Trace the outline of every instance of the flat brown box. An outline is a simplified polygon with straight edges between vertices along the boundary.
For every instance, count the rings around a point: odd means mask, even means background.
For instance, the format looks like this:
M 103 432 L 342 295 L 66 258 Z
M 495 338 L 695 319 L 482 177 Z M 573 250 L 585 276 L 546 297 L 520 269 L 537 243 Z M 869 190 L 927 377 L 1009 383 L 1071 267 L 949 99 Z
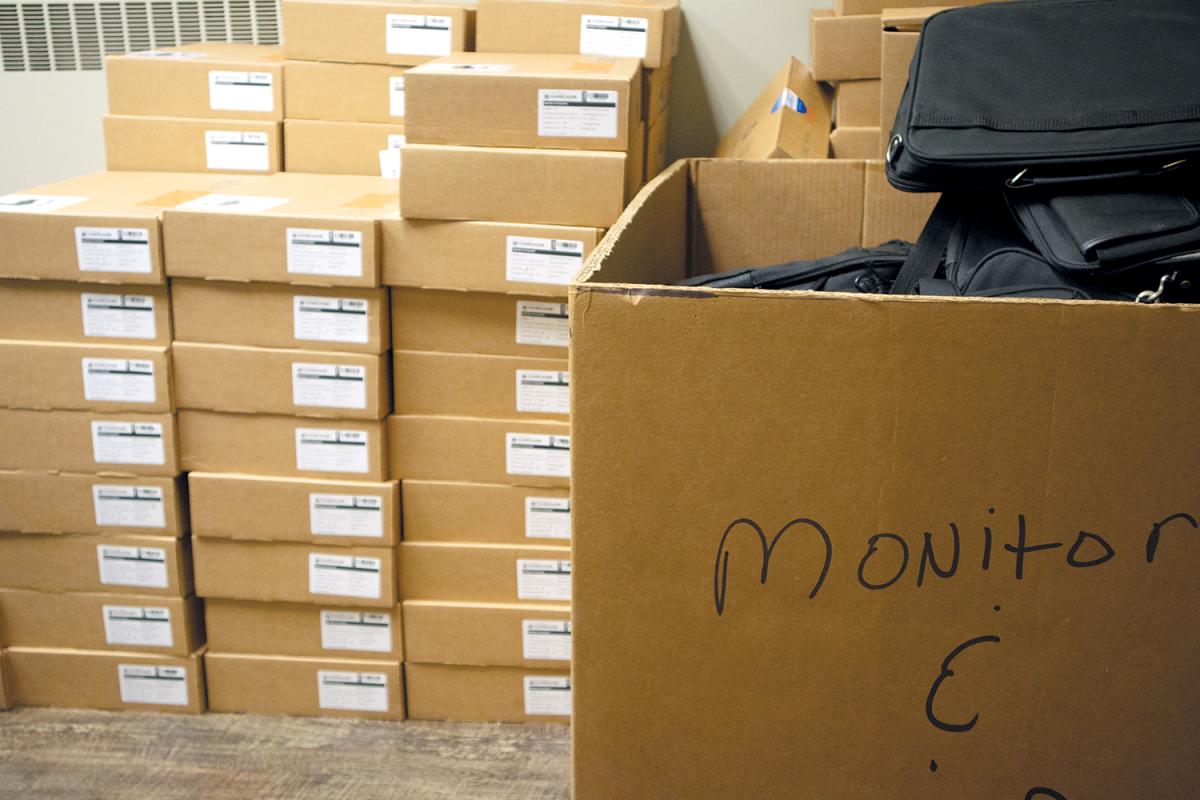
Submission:
M 566 359 L 536 359 L 507 356 L 396 350 L 393 354 L 395 413 L 405 415 L 433 415 L 566 420 L 569 412 L 569 382 Z
M 884 162 L 876 160 L 865 162 L 863 233 L 863 242 L 868 248 L 897 238 L 915 243 L 941 193 L 915 193 L 903 192 L 892 187 L 886 178 Z
M 838 127 L 831 132 L 829 141 L 831 157 L 838 159 L 851 159 L 855 160 L 870 159 L 876 159 L 881 148 L 881 144 L 885 137 L 883 131 L 877 127 L 852 128 L 848 127 Z
M 466 147 L 406 144 L 401 150 L 401 217 L 423 219 L 501 221 L 531 224 L 608 227 L 616 220 L 630 195 L 626 190 L 634 182 L 632 160 L 620 152 L 515 148 Z M 640 171 L 635 180 L 640 184 Z
M 651 0 L 645 3 L 587 2 L 556 0 L 481 0 L 478 4 L 478 29 L 475 49 L 480 52 L 525 53 L 566 53 L 640 57 L 645 68 L 657 68 L 671 61 L 678 51 L 681 22 L 681 10 L 679 0 Z M 596 26 L 584 32 L 584 16 L 608 18 L 595 21 Z
M 112 652 L 66 649 L 12 647 L 5 651 L 6 675 L 10 683 L 11 699 L 14 705 L 71 708 L 88 708 L 119 711 L 150 711 L 187 714 L 201 714 L 206 710 L 205 683 L 201 650 L 186 657 L 130 652 Z
M 385 285 L 565 297 L 567 284 L 602 237 L 605 230 L 593 227 L 528 225 L 497 222 L 419 220 L 393 217 L 381 221 L 382 258 L 382 281 Z
M 274 603 L 210 598 L 205 600 L 205 622 L 210 648 L 222 653 L 268 653 L 277 655 L 320 658 L 346 658 L 403 661 L 403 631 L 401 606 L 390 609 L 336 606 L 308 603 Z
M 278 121 L 284 119 L 282 47 L 211 41 L 105 57 L 105 71 L 109 113 L 121 115 Z
M 166 346 L 172 341 L 171 299 L 166 287 L 141 284 L 90 284 L 62 281 L 32 280 L 1 280 L 0 285 L 0 339 L 30 340 Z
M 180 341 L 311 350 L 328 350 L 382 354 L 390 350 L 390 300 L 386 289 L 342 287 L 301 287 L 269 282 L 246 283 L 230 281 L 176 278 L 171 281 L 171 307 L 176 337 Z
M 103 117 L 106 160 L 106 169 L 113 171 L 192 172 L 271 174 L 282 169 L 282 123 L 239 119 L 193 119 L 156 116 L 132 116 L 108 114 Z
M 644 182 L 648 182 L 668 166 L 667 155 L 668 138 L 669 112 L 664 112 L 656 117 L 655 121 L 648 127 L 646 134 L 646 142 L 644 160 Z
M 566 304 L 555 297 L 405 288 L 398 287 L 391 289 L 393 349 L 414 350 L 489 354 L 544 358 L 562 358 L 568 350 L 569 340 Z
M 406 600 L 403 604 L 405 623 L 405 651 L 408 662 L 481 666 L 503 666 L 560 669 L 570 669 L 570 607 L 566 604 L 538 604 L 458 603 L 438 601 Z M 567 655 L 565 659 L 550 656 Z
M 142 536 L 23 534 L 0 534 L 0 586 L 49 592 L 102 592 L 134 591 L 145 595 L 185 597 L 192 593 L 193 587 L 189 539 L 154 536 Z
M 60 593 L 0 588 L 1 644 L 11 647 L 61 648 L 150 653 L 187 657 L 204 644 L 204 609 L 196 597 L 158 597 L 127 593 Z
M 208 652 L 205 657 L 210 710 L 220 712 L 390 720 L 405 720 L 405 703 L 402 667 L 399 661 L 291 657 L 279 655 L 254 655 Z
M 555 706 L 561 706 L 564 700 L 560 694 L 571 692 L 568 670 L 537 670 L 513 667 L 480 667 L 410 663 L 405 664 L 408 711 L 409 719 L 474 722 L 547 723 L 569 724 L 570 714 L 526 713 L 540 708 L 527 708 L 525 681 L 530 678 L 541 687 L 533 691 L 557 696 Z M 564 701 L 569 708 L 569 698 Z
M 671 62 L 669 61 L 654 69 L 642 69 L 642 118 L 648 125 L 652 125 L 660 114 L 668 110 L 671 78 Z
M 193 533 L 197 536 L 243 540 L 304 542 L 327 546 L 395 546 L 400 538 L 401 512 L 399 483 L 394 481 L 383 483 L 305 480 L 224 473 L 191 472 L 188 476 L 189 501 Z
M 570 536 L 570 505 L 569 490 L 448 481 L 414 480 L 402 481 L 404 504 L 404 537 L 406 541 L 463 542 L 502 544 L 568 544 Z
M 395 548 L 330 546 L 290 542 L 262 542 L 193 537 L 192 542 L 197 596 L 269 602 L 322 603 L 339 606 L 390 607 L 397 605 Z
M 389 446 L 389 470 L 398 479 L 446 480 L 558 488 L 569 487 L 569 423 L 547 420 L 484 419 L 464 417 L 391 415 L 387 420 Z
M 809 69 L 797 59 L 791 58 L 764 88 L 746 111 L 721 139 L 714 153 L 715 157 L 760 159 L 773 158 L 822 158 L 827 156 L 832 109 L 832 99 L 827 89 L 817 83 Z
M 138 475 L 169 477 L 181 473 L 175 414 L 146 414 L 0 409 L 0 440 L 6 444 L 0 452 L 0 470 L 53 471 L 131 476 Z
M 0 509 L 0 531 L 19 533 L 134 535 L 180 537 L 188 534 L 187 501 L 181 478 L 14 471 L 4 470 L 0 472 L 0 495 L 9 499 Z
M 284 50 L 287 59 L 377 64 L 416 65 L 441 55 L 475 49 L 475 9 L 473 5 L 457 3 L 402 3 L 383 0 L 286 0 L 281 4 Z
M 378 219 L 398 211 L 397 181 L 361 176 L 314 175 L 287 172 L 274 175 L 231 179 L 222 186 L 221 202 L 229 198 L 253 198 L 273 204 L 261 211 L 244 202 L 225 210 L 219 205 L 176 207 L 163 214 L 163 244 L 170 277 L 210 278 L 249 281 L 268 281 L 306 285 L 376 287 L 379 283 Z
M 400 594 L 403 600 L 433 600 L 476 603 L 511 603 L 534 602 L 569 603 L 571 578 L 570 546 L 477 544 L 469 543 L 407 542 L 400 543 L 398 553 Z
M 129 346 L 0 340 L 0 373 L 6 377 L 0 384 L 0 406 L 9 408 L 87 410 L 115 412 L 127 411 L 152 413 L 173 411 L 169 350 L 164 347 Z
M 840 81 L 834 87 L 834 120 L 837 127 L 857 128 L 866 127 L 877 127 L 879 122 L 881 87 L 881 79 L 861 79 L 863 80 Z
M 408 68 L 388 65 L 286 60 L 283 64 L 285 105 L 288 120 L 333 120 L 355 122 L 402 123 L 405 116 L 406 96 L 404 88 L 404 74 Z
M 319 120 L 289 119 L 284 122 L 284 163 L 288 171 L 301 173 L 354 175 L 388 177 L 390 173 L 385 171 L 380 152 L 393 149 L 393 143 L 398 136 L 400 143 L 404 143 L 405 127 L 404 122 L 358 122 Z
M 387 450 L 384 424 L 380 421 L 304 418 L 292 416 L 237 414 L 184 410 L 177 415 L 181 452 L 181 464 L 185 471 L 226 472 L 275 477 L 293 477 L 314 479 L 387 481 Z
M 880 17 L 879 13 L 844 16 L 838 16 L 830 9 L 812 8 L 810 12 L 809 29 L 811 70 L 816 80 L 826 82 L 880 78 Z

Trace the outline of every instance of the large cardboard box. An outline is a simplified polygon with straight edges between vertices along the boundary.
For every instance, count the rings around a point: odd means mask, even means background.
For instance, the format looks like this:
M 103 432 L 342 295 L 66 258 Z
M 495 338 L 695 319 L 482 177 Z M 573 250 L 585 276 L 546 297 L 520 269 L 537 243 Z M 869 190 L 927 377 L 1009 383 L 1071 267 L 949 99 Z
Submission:
M 400 488 L 397 481 L 382 483 L 307 480 L 224 473 L 191 472 L 187 476 L 192 529 L 197 536 L 243 540 L 304 542 L 328 546 L 395 546 L 400 538 L 401 519 Z
M 835 15 L 832 9 L 812 8 L 809 13 L 809 46 L 812 74 L 818 81 L 831 82 L 880 78 L 880 14 Z
M 667 62 L 655 69 L 642 69 L 642 118 L 648 125 L 652 125 L 660 114 L 668 110 L 671 79 L 671 62 Z
M 338 658 L 402 661 L 404 656 L 402 614 L 399 604 L 391 609 L 323 605 L 318 603 L 275 603 L 209 598 L 205 600 L 205 623 L 210 649 L 220 653 L 268 654 L 303 657 Z
M 399 157 L 397 150 L 406 141 L 405 124 L 401 122 L 371 122 L 353 121 L 289 119 L 284 122 L 284 162 L 288 171 L 301 173 L 355 175 L 370 176 L 394 179 Z
M 106 169 L 113 171 L 196 172 L 271 174 L 282 169 L 282 123 L 239 119 L 196 119 L 154 116 L 133 116 L 109 114 L 103 117 Z
M 422 415 L 442 414 L 452 416 L 547 419 L 565 420 L 569 412 L 569 378 L 566 359 L 535 359 L 506 356 L 397 350 L 393 352 L 395 381 L 395 414 Z
M 5 443 L 0 453 L 0 470 L 53 471 L 118 475 L 174 476 L 180 473 L 176 420 L 174 414 L 117 414 L 81 411 L 51 411 L 0 409 L 0 440 Z
M 405 664 L 408 713 L 410 719 L 474 722 L 544 723 L 569 724 L 571 717 L 571 679 L 568 670 L 538 670 L 527 668 L 490 666 L 486 667 L 409 663 Z
M 569 547 L 542 545 L 511 545 L 405 541 L 399 545 L 399 580 L 401 597 L 405 600 L 436 600 L 475 603 L 518 603 L 523 601 L 571 603 L 571 564 Z
M 390 65 L 287 60 L 283 64 L 285 102 L 288 120 L 334 120 L 354 122 L 403 123 L 406 109 L 405 74 L 407 68 Z
M 644 178 L 642 183 L 647 182 L 668 166 L 667 154 L 669 123 L 670 116 L 667 111 L 658 115 L 647 129 L 646 134 L 645 153 L 643 161 Z
M 742 116 L 723 136 L 714 153 L 715 157 L 760 159 L 773 158 L 822 158 L 827 156 L 832 112 L 832 97 L 828 89 L 817 83 L 809 69 L 797 59 L 791 57 L 785 66 L 766 86 Z
M 0 507 L 0 531 L 20 533 L 81 534 L 100 534 L 107 535 L 134 534 L 173 537 L 185 536 L 188 531 L 187 500 L 181 478 L 16 471 L 0 470 L 0 495 L 7 499 Z
M 406 600 L 403 604 L 405 623 L 405 652 L 407 661 L 424 663 L 569 669 L 571 650 L 570 606 L 560 604 L 534 604 L 460 603 L 440 601 Z
M 472 353 L 558 359 L 566 354 L 569 344 L 567 305 L 557 297 L 394 287 L 391 291 L 393 349 L 409 350 Z
M 645 68 L 657 68 L 669 63 L 678 51 L 681 22 L 681 10 L 679 0 L 651 0 L 635 4 L 619 2 L 581 2 L 577 0 L 479 0 L 478 5 L 478 29 L 475 49 L 481 52 L 519 53 L 559 53 L 641 58 Z
M 836 126 L 852 128 L 865 127 L 877 127 L 879 121 L 881 90 L 882 81 L 878 79 L 861 79 L 863 80 L 840 81 L 834 87 L 834 121 Z
M 914 242 L 926 224 L 933 209 L 940 197 L 940 193 L 914 193 L 902 192 L 891 186 L 886 178 L 884 162 L 876 160 L 865 163 L 863 230 L 863 246 L 875 246 L 891 240 L 898 239 Z
M 0 373 L 6 377 L 0 384 L 0 407 L 8 408 L 86 410 L 116 412 L 128 411 L 148 413 L 169 412 L 174 410 L 169 351 L 163 347 L 0 340 Z
M 287 59 L 410 66 L 422 63 L 438 56 L 475 49 L 475 6 L 461 3 L 413 2 L 406 3 L 387 0 L 285 0 L 281 5 L 285 54 Z
M 469 542 L 501 544 L 552 544 L 554 540 L 566 541 L 570 539 L 570 502 L 568 489 L 543 488 L 447 481 L 404 480 L 402 484 L 404 503 L 404 537 L 406 541 Z
M 19 534 L 0 534 L 0 586 L 48 592 L 112 592 L 129 591 L 144 595 L 184 597 L 192 593 L 193 586 L 189 539 L 154 536 Z
M 12 702 L 10 696 L 10 692 L 6 689 L 5 676 L 6 669 L 11 669 L 6 667 L 6 658 L 4 650 L 0 648 L 0 711 L 9 710 L 12 706 Z
M 748 191 L 765 182 L 787 186 L 821 162 L 698 162 L 678 164 L 638 199 L 572 289 L 573 477 L 573 793 L 576 798 L 635 796 L 779 796 L 850 797 L 1171 797 L 1188 794 L 1200 775 L 1191 747 L 1200 732 L 1200 637 L 1195 616 L 1159 613 L 1193 603 L 1200 589 L 1196 570 L 1200 421 L 1184 402 L 1200 385 L 1200 363 L 1184 344 L 1200 337 L 1200 318 L 1191 307 L 1117 303 L 902 297 L 664 287 L 688 273 L 687 252 L 722 253 L 716 265 L 768 263 L 742 229 L 777 232 L 778 246 L 806 250 L 809 220 L 820 219 L 840 196 L 829 192 L 794 193 L 793 226 L 778 226 L 774 195 Z M 732 194 L 746 199 L 735 213 L 710 213 Z
M 843 159 L 877 159 L 881 149 L 882 143 L 885 139 L 883 131 L 877 127 L 864 127 L 860 128 L 842 127 L 836 127 L 829 136 L 830 154 L 832 158 Z
M 158 597 L 125 593 L 59 593 L 0 588 L 0 645 L 14 647 L 61 648 L 152 653 L 187 657 L 204 644 L 204 609 L 196 597 Z
M 0 339 L 56 341 L 165 346 L 172 341 L 171 299 L 165 286 L 139 285 L 87 284 L 62 281 L 28 280 L 2 280 L 0 284 Z
M 398 211 L 397 182 L 376 177 L 323 175 L 284 172 L 269 176 L 230 178 L 218 192 L 175 205 L 163 214 L 163 245 L 168 263 L 167 273 L 172 277 L 229 279 L 239 281 L 268 281 L 306 285 L 374 287 L 379 285 L 378 219 Z
M 176 278 L 171 281 L 171 308 L 176 338 L 180 341 L 276 348 L 298 348 L 306 350 L 329 350 L 381 354 L 390 350 L 390 302 L 386 289 L 301 287 L 269 282 L 246 283 L 227 281 Z
M 283 88 L 282 49 L 278 46 L 208 41 L 199 43 L 105 56 L 105 71 L 109 114 L 193 118 L 283 120 Z
M 403 674 L 400 662 L 355 659 L 305 658 L 277 655 L 255 655 L 208 652 L 205 657 L 210 710 L 221 712 L 391 720 L 403 720 L 405 715 Z

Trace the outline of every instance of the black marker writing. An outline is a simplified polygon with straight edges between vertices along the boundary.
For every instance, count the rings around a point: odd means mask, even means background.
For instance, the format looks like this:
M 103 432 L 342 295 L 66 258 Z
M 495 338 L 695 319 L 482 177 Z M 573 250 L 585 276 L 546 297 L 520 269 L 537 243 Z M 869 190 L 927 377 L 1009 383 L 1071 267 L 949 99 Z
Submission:
M 1152 563 L 1154 559 L 1158 546 L 1162 528 L 1171 522 L 1177 519 L 1183 519 L 1190 523 L 1194 530 L 1200 526 L 1195 519 L 1191 516 L 1185 513 L 1179 513 L 1168 517 L 1161 522 L 1154 525 L 1151 533 L 1147 540 L 1146 551 L 1146 557 L 1147 563 Z
M 796 519 L 786 524 L 774 537 L 768 546 L 766 537 L 760 526 L 751 520 L 744 518 L 735 521 L 728 526 L 720 541 L 714 573 L 714 592 L 717 614 L 721 615 L 724 611 L 729 554 L 725 547 L 727 538 L 734 529 L 743 524 L 751 527 L 758 535 L 762 549 L 762 562 L 760 583 L 766 585 L 770 558 L 774 548 L 784 533 L 795 525 L 808 525 L 822 537 L 825 547 L 825 556 L 822 570 L 809 597 L 814 598 L 821 587 L 828 573 L 832 558 L 832 542 L 826 531 L 815 521 L 808 519 Z
M 971 730 L 978 721 L 978 714 L 967 723 L 959 724 L 948 723 L 940 720 L 934 715 L 933 706 L 938 691 L 945 680 L 956 675 L 950 666 L 954 659 L 965 650 L 975 645 L 986 642 L 992 642 L 999 643 L 999 637 L 988 635 L 969 640 L 956 648 L 943 660 L 940 674 L 933 684 L 926 700 L 926 715 L 929 721 L 937 728 L 950 732 L 965 732 Z

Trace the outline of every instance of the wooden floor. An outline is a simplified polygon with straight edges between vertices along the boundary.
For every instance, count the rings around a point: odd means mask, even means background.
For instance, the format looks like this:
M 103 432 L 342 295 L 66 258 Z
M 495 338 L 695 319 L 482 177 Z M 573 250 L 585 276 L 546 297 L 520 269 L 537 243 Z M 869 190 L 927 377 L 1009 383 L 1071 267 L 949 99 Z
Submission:
M 140 800 L 257 800 L 438 798 L 516 800 L 569 799 L 569 730 L 566 726 L 411 722 L 385 722 L 267 717 L 210 713 L 199 716 L 29 708 L 0 712 L 0 799 Z

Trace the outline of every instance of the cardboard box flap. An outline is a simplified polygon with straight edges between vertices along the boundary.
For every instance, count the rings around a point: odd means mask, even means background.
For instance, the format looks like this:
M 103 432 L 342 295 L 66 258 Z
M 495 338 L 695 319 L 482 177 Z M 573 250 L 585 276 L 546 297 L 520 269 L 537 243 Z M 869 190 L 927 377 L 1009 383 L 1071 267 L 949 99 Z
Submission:
M 714 156 L 726 158 L 820 158 L 827 154 L 832 107 L 831 93 L 814 79 L 808 67 L 795 58 L 790 58 L 785 66 L 766 86 L 735 125 L 722 137 Z
M 881 22 L 883 30 L 905 32 L 919 32 L 924 22 L 929 16 L 952 6 L 938 6 L 936 7 L 901 7 L 884 9 L 881 15 Z

